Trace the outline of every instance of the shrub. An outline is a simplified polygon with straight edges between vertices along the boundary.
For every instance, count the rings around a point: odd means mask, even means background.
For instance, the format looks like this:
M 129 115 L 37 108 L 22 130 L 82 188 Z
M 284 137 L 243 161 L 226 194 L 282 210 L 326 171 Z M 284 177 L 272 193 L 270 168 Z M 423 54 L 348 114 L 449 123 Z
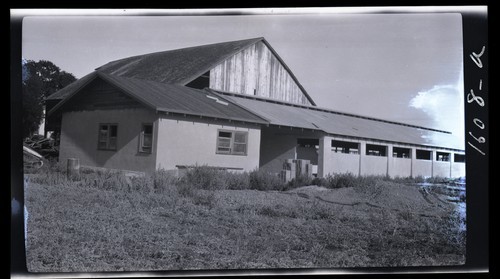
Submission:
M 163 170 L 158 170 L 152 174 L 152 182 L 150 187 L 152 187 L 153 192 L 158 193 L 163 193 L 168 192 L 175 188 L 175 186 L 179 183 L 179 179 L 176 175 L 171 172 L 170 172 Z
M 247 172 L 241 173 L 237 173 L 227 172 L 224 174 L 224 178 L 227 189 L 234 190 L 241 190 L 250 189 L 250 177 L 248 173 Z
M 344 174 L 328 175 L 324 180 L 323 182 L 325 187 L 333 189 L 338 188 L 354 187 L 359 179 L 359 178 L 350 173 L 346 173 Z
M 327 186 L 328 181 L 325 178 L 321 177 L 316 177 L 312 179 L 311 184 L 311 185 L 322 186 Z
M 196 167 L 189 169 L 182 178 L 180 182 L 181 183 L 190 185 L 196 189 L 212 190 L 221 189 L 225 189 L 226 187 L 224 179 L 223 180 L 224 175 L 223 171 L 208 167 L 209 166 L 196 166 Z
M 30 176 L 30 181 L 34 183 L 52 186 L 55 185 L 59 185 L 71 183 L 67 178 L 66 174 L 61 172 L 58 172 L 47 171 L 43 172 L 39 172 L 35 175 Z
M 290 189 L 306 186 L 314 184 L 311 182 L 313 181 L 312 177 L 305 175 L 301 175 L 296 178 L 293 179 L 286 184 L 286 189 Z
M 182 183 L 178 183 L 176 186 L 177 192 L 183 197 L 193 197 L 195 193 L 195 189 L 193 185 L 192 184 Z
M 278 176 L 261 170 L 255 170 L 249 173 L 249 189 L 261 190 L 265 191 L 266 190 L 284 190 L 284 185 Z
M 123 173 L 117 171 L 105 170 L 86 170 L 84 175 L 80 175 L 81 177 L 77 184 L 78 185 L 86 187 L 91 187 L 103 190 L 124 191 L 130 192 L 132 190 L 138 191 L 140 189 L 130 189 L 134 186 L 138 187 L 142 187 L 142 185 L 133 185 L 127 179 Z
M 423 183 L 425 182 L 425 178 L 423 176 L 419 175 L 420 176 L 413 177 L 413 182 L 416 183 Z
M 373 198 L 377 196 L 381 193 L 382 189 L 382 188 L 387 182 L 387 178 L 384 176 L 361 176 L 363 177 L 359 177 L 359 179 L 355 185 L 354 188 L 355 191 L 369 196 L 369 197 Z
M 425 182 L 433 184 L 438 184 L 445 183 L 449 180 L 447 178 L 438 176 L 434 176 L 436 177 L 429 177 L 425 179 Z

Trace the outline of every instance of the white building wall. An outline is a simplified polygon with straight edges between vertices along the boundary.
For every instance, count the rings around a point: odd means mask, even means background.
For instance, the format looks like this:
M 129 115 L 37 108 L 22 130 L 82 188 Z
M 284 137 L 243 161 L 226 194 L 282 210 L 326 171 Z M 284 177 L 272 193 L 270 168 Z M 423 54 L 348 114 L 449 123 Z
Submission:
M 158 147 L 156 161 L 156 168 L 169 170 L 172 169 L 177 169 L 177 165 L 191 166 L 192 165 L 206 165 L 215 167 L 240 168 L 245 171 L 250 171 L 259 167 L 260 133 L 260 128 L 257 126 L 251 126 L 220 121 L 216 122 L 208 120 L 198 119 L 194 122 L 188 118 L 176 117 L 161 117 L 158 121 Z M 217 138 L 219 129 L 234 131 L 248 131 L 247 155 L 235 155 L 217 154 L 216 151 Z
M 350 173 L 358 175 L 388 175 L 391 177 L 412 177 L 420 176 L 429 177 L 433 176 L 452 177 L 456 177 L 465 176 L 465 163 L 452 162 L 452 158 L 454 153 L 450 151 L 436 150 L 429 148 L 422 148 L 369 141 L 349 139 L 329 136 L 325 136 L 320 138 L 318 175 L 323 177 L 331 174 Z M 353 154 L 335 153 L 331 147 L 331 141 L 334 139 L 351 142 L 358 142 L 360 147 L 359 154 Z M 387 146 L 387 156 L 376 156 L 366 155 L 366 143 Z M 411 158 L 401 158 L 393 157 L 393 147 L 401 147 L 410 149 Z M 416 149 L 422 149 L 431 151 L 432 160 L 426 160 L 416 159 Z M 451 160 L 446 162 L 436 161 L 436 151 L 450 153 Z

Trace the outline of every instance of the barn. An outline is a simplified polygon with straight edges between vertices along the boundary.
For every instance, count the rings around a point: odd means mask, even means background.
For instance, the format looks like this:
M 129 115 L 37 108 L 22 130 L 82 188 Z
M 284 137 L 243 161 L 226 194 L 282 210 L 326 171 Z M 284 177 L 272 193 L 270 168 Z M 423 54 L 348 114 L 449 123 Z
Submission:
M 453 143 L 450 132 L 396 122 L 339 112 L 317 106 L 286 64 L 265 38 L 253 38 L 140 55 L 109 62 L 47 98 L 47 129 L 60 133 L 60 161 L 77 157 L 84 166 L 147 172 L 159 169 L 174 170 L 196 165 L 203 165 L 235 171 L 250 171 L 258 168 L 274 173 L 282 172 L 284 162 L 291 159 L 309 160 L 314 174 L 321 177 L 329 174 L 350 173 L 358 175 L 419 176 L 459 177 L 465 175 L 465 154 L 462 146 Z

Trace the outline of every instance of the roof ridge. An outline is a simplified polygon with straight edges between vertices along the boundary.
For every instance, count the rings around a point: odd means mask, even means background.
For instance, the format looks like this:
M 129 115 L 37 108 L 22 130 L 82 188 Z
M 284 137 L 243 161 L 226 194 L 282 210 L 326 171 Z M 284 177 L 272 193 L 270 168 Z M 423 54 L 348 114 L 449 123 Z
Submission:
M 171 52 L 184 51 L 190 49 L 199 48 L 218 45 L 223 44 L 240 42 L 249 41 L 253 41 L 257 42 L 258 41 L 265 40 L 264 37 L 257 37 L 253 38 L 247 39 L 228 41 L 215 43 L 210 43 L 208 44 L 191 46 L 180 48 L 159 51 L 141 54 L 131 56 L 111 61 L 107 63 L 96 68 L 94 69 L 97 71 L 104 67 L 113 63 L 115 63 L 129 59 L 132 59 L 142 57 L 151 56 L 157 54 L 161 54 Z
M 366 116 L 351 113 L 336 111 L 328 108 L 324 108 L 316 106 L 308 106 L 308 105 L 292 103 L 273 99 L 263 97 L 259 97 L 251 95 L 246 95 L 235 93 L 216 90 L 210 89 L 223 95 L 226 95 L 239 98 L 250 99 L 263 102 L 269 102 L 287 106 L 298 107 L 335 114 L 340 115 L 365 119 L 398 125 L 403 126 L 410 127 L 432 131 L 437 132 L 448 134 L 452 134 L 451 132 L 422 126 L 393 121 L 384 119 Z

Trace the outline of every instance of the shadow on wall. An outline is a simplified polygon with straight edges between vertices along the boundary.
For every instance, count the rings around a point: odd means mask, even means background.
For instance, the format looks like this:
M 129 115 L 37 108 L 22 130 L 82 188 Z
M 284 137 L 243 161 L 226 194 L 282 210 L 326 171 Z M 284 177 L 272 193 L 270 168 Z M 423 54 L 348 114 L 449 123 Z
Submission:
M 103 133 L 97 123 L 91 123 L 89 124 L 83 124 L 78 127 L 72 129 L 68 129 L 65 133 L 65 140 L 68 142 L 64 144 L 65 152 L 65 156 L 70 157 L 75 157 L 79 159 L 81 164 L 90 166 L 116 168 L 123 169 L 136 169 L 140 165 L 136 157 L 146 157 L 150 155 L 138 152 L 138 138 L 140 131 L 140 127 L 127 127 L 125 123 L 120 123 L 116 128 L 116 136 L 110 139 L 111 131 L 107 138 L 104 134 L 99 139 L 99 133 Z M 108 126 L 109 130 L 114 129 Z M 136 128 L 136 132 L 131 131 Z

